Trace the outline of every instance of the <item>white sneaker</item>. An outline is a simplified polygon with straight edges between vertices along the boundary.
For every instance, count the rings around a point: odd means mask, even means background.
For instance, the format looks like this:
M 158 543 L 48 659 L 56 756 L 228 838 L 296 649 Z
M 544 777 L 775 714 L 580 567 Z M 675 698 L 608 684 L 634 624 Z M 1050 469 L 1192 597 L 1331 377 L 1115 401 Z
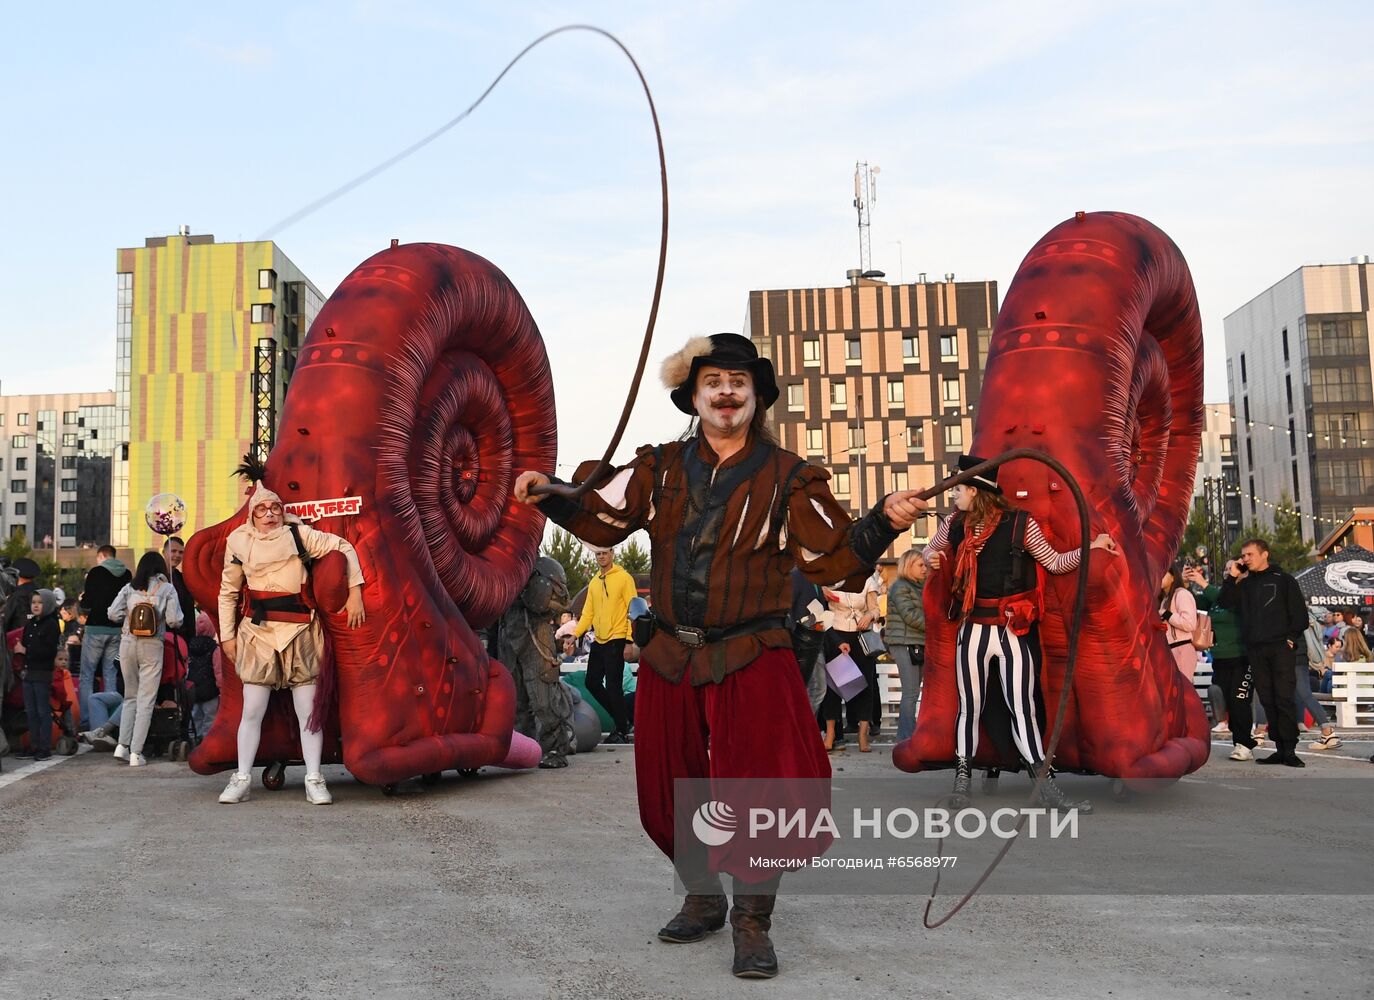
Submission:
M 306 800 L 313 805 L 324 805 L 332 803 L 332 796 L 326 785 L 325 780 L 321 774 L 306 775 L 305 784 Z
M 1244 745 L 1237 744 L 1229 756 L 1229 759 L 1236 761 L 1249 761 L 1254 759 L 1252 750 Z
M 147 764 L 147 760 L 145 756 L 141 754 L 131 752 L 128 757 L 129 765 L 133 767 L 146 766 Z
M 251 787 L 251 776 L 237 771 L 231 777 L 228 784 L 217 800 L 223 804 L 233 804 L 248 800 Z
M 114 759 L 125 760 L 129 759 L 130 753 L 128 747 L 123 744 L 118 744 L 113 752 Z

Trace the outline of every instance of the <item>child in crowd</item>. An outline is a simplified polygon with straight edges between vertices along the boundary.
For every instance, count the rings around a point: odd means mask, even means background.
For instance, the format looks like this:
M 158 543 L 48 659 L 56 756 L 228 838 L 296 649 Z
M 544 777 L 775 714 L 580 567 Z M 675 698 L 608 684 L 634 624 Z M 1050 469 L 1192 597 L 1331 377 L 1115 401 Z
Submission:
M 61 641 L 56 598 L 52 591 L 44 589 L 33 593 L 30 605 L 30 617 L 25 625 L 22 638 L 14 650 L 25 655 L 23 698 L 29 733 L 30 752 L 15 755 L 21 757 L 31 756 L 38 761 L 51 757 L 52 721 L 50 695 L 56 660 Z

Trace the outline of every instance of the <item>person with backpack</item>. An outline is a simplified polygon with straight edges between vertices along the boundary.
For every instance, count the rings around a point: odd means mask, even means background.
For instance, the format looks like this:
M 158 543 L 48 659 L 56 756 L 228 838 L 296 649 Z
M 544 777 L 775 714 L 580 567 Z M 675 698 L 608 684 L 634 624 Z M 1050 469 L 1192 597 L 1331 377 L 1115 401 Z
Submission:
M 1193 642 L 1193 635 L 1198 623 L 1198 612 L 1196 599 L 1186 585 L 1182 561 L 1175 560 L 1166 571 L 1161 581 L 1158 611 L 1162 627 L 1165 631 L 1170 653 L 1188 685 L 1192 685 L 1197 663 L 1197 652 Z
M 324 643 L 323 628 L 313 608 L 306 601 L 310 562 L 336 551 L 343 555 L 347 565 L 348 594 L 345 607 L 349 628 L 358 628 L 366 619 L 361 591 L 364 580 L 356 549 L 343 537 L 306 526 L 294 515 L 286 515 L 281 497 L 261 483 L 262 467 L 247 459 L 240 469 L 257 483 L 248 503 L 249 519 L 227 536 L 218 607 L 221 651 L 232 661 L 243 686 L 243 703 L 237 737 L 238 764 L 218 802 L 231 805 L 247 800 L 268 701 L 273 689 L 290 689 L 306 768 L 306 800 L 314 806 L 333 802 L 320 769 L 323 753 L 323 712 L 317 719 L 314 709 Z
M 1058 552 L 1045 538 L 1037 521 L 1026 512 L 1011 508 L 992 470 L 950 490 L 957 511 L 945 519 L 924 551 L 931 569 L 939 570 L 947 550 L 954 561 L 949 620 L 960 622 L 956 650 L 956 682 L 960 705 L 956 733 L 956 773 L 951 799 L 961 808 L 969 802 L 971 787 L 971 761 L 977 749 L 984 697 L 994 665 L 1012 721 L 1012 737 L 1034 781 L 1044 760 L 1039 669 L 1042 661 L 1037 620 L 1042 608 L 1037 563 L 1056 576 L 1079 568 L 1080 549 Z M 1041 787 L 1041 805 L 1092 812 L 1090 803 L 1069 801 L 1047 770 Z M 1090 548 L 1117 554 L 1116 542 L 1104 532 L 1092 540 Z M 957 472 L 970 470 L 987 460 L 976 456 L 960 455 Z
M 176 592 L 168 580 L 165 560 L 157 552 L 146 552 L 139 561 L 132 580 L 121 588 L 107 612 L 110 621 L 122 623 L 119 658 L 125 696 L 120 724 L 119 743 L 114 752 L 114 757 L 136 767 L 148 763 L 142 753 L 151 721 L 163 670 L 164 637 L 169 627 L 175 631 L 181 624 L 181 609 Z

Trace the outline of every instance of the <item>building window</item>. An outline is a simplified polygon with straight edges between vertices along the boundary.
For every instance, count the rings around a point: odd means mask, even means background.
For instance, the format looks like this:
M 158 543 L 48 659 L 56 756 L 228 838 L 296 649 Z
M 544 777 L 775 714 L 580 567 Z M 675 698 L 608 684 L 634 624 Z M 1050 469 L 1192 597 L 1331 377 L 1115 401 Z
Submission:
M 29 443 L 27 435 L 21 435 L 13 435 L 11 439 L 11 448 L 27 448 Z
M 27 470 L 27 456 L 21 456 L 14 459 L 14 471 L 23 471 Z
M 1288 332 L 1285 326 L 1281 332 L 1282 349 L 1283 359 L 1285 363 L 1289 362 L 1289 353 Z
M 919 363 L 919 343 L 916 337 L 912 336 L 902 337 L 902 355 L 905 363 Z
M 800 383 L 787 385 L 787 395 L 788 409 L 791 411 L 803 411 L 805 403 L 805 386 Z
M 1230 457 L 1233 452 L 1233 436 L 1225 435 L 1220 437 L 1220 453 L 1222 457 Z
M 77 435 L 74 433 L 66 433 L 62 435 L 62 445 L 65 449 L 77 446 Z
M 960 388 L 958 378 L 944 378 L 941 383 L 942 399 L 945 403 L 958 403 L 960 400 Z
M 1292 489 L 1293 500 L 1294 504 L 1300 503 L 1301 499 L 1300 493 L 1298 473 L 1298 465 L 1296 460 L 1291 463 Z
M 29 422 L 29 414 L 26 412 L 17 413 L 16 422 L 18 426 L 27 426 Z
M 274 320 L 274 306 L 269 303 L 267 304 L 253 304 L 251 308 L 251 322 L 255 324 L 262 323 L 272 323 Z
M 809 454 L 820 454 L 823 447 L 823 430 L 818 428 L 808 428 L 806 434 L 807 450 Z
M 847 404 L 847 386 L 845 382 L 841 381 L 837 381 L 830 384 L 830 404 L 832 408 L 845 408 Z
M 78 415 L 76 411 L 63 411 L 63 421 L 64 425 L 72 425 L 78 423 Z
M 942 361 L 958 361 L 958 355 L 957 336 L 953 334 L 942 334 L 940 337 L 940 357 Z
M 260 269 L 258 273 L 259 289 L 270 290 L 274 290 L 277 286 L 277 275 L 275 271 L 271 269 Z
M 1252 468 L 1254 467 L 1254 462 L 1252 444 L 1252 439 L 1247 436 L 1246 441 L 1247 465 Z
M 843 471 L 834 473 L 834 494 L 838 497 L 842 496 L 847 497 L 850 493 L 850 474 L 846 471 Z
M 1241 352 L 1240 357 L 1241 379 L 1242 386 L 1247 385 L 1247 368 L 1245 354 Z
M 848 444 L 851 451 L 865 448 L 865 436 L 862 427 L 848 427 Z
M 14 493 L 25 494 L 27 487 L 26 480 L 22 479 L 16 479 L 10 481 L 10 491 Z
M 76 514 L 78 505 L 77 501 L 62 501 L 60 504 L 60 513 L 64 515 L 72 515 Z
M 77 525 L 74 523 L 65 523 L 60 525 L 60 535 L 63 537 L 75 537 Z
M 805 339 L 802 341 L 803 363 L 804 367 L 820 367 L 820 343 L 819 339 Z
M 861 341 L 857 338 L 846 338 L 845 343 L 845 352 L 846 364 L 857 364 L 861 363 Z
M 16 502 L 14 505 L 14 515 L 26 515 L 27 511 L 27 502 Z
M 909 450 L 923 453 L 925 448 L 924 432 L 924 428 L 923 424 L 913 424 L 908 426 L 907 431 L 907 446 Z
M 889 404 L 904 404 L 904 384 L 903 380 L 897 379 L 888 380 L 887 387 L 887 400 Z
M 1310 381 L 1313 403 L 1367 403 L 1371 401 L 1370 367 L 1366 364 L 1340 368 L 1313 368 L 1310 373 Z
M 1297 445 L 1295 429 L 1295 421 L 1291 416 L 1288 421 L 1288 433 L 1290 449 L 1290 456 L 1295 456 L 1297 453 Z
M 907 470 L 894 470 L 892 476 L 893 491 L 899 492 L 908 490 L 909 476 Z
M 77 456 L 71 455 L 64 455 L 61 459 L 61 468 L 65 470 L 73 470 L 77 468 Z
M 946 450 L 957 450 L 962 449 L 963 445 L 962 436 L 962 427 L 960 423 L 954 423 L 944 426 L 944 443 Z
M 1292 390 L 1291 375 L 1285 373 L 1285 381 L 1287 408 L 1288 413 L 1293 413 L 1293 395 Z
M 77 478 L 64 478 L 61 480 L 60 489 L 64 492 L 75 492 L 77 489 Z

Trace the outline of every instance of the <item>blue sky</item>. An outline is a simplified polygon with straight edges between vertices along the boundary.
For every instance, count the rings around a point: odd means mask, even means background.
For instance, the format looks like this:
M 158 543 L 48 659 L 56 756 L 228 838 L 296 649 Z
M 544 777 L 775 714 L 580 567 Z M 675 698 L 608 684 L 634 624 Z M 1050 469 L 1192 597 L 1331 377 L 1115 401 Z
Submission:
M 271 224 L 451 118 L 536 34 L 567 21 L 593 22 L 617 33 L 637 55 L 654 89 L 665 132 L 673 204 L 668 278 L 654 361 L 692 334 L 741 328 L 749 289 L 839 284 L 857 256 L 851 173 L 858 158 L 882 166 L 872 228 L 874 264 L 909 281 L 918 271 L 1009 283 L 1022 256 L 1042 233 L 1078 209 L 1118 209 L 1146 216 L 1175 238 L 1194 271 L 1208 346 L 1208 400 L 1225 398 L 1222 317 L 1299 265 L 1374 252 L 1374 5 L 1351 3 L 882 3 L 508 4 L 382 2 L 14 5 L 7 10 L 3 115 L 0 384 L 6 394 L 113 387 L 114 249 L 187 225 L 223 240 L 259 238 Z M 326 292 L 391 238 L 456 243 L 492 259 L 520 288 L 547 340 L 559 397 L 562 462 L 600 454 L 628 382 L 652 288 L 657 232 L 657 171 L 647 113 L 628 63 L 604 40 L 573 34 L 533 52 L 473 117 L 409 161 L 276 237 L 280 246 Z M 680 430 L 677 411 L 651 386 L 632 421 L 626 447 Z

